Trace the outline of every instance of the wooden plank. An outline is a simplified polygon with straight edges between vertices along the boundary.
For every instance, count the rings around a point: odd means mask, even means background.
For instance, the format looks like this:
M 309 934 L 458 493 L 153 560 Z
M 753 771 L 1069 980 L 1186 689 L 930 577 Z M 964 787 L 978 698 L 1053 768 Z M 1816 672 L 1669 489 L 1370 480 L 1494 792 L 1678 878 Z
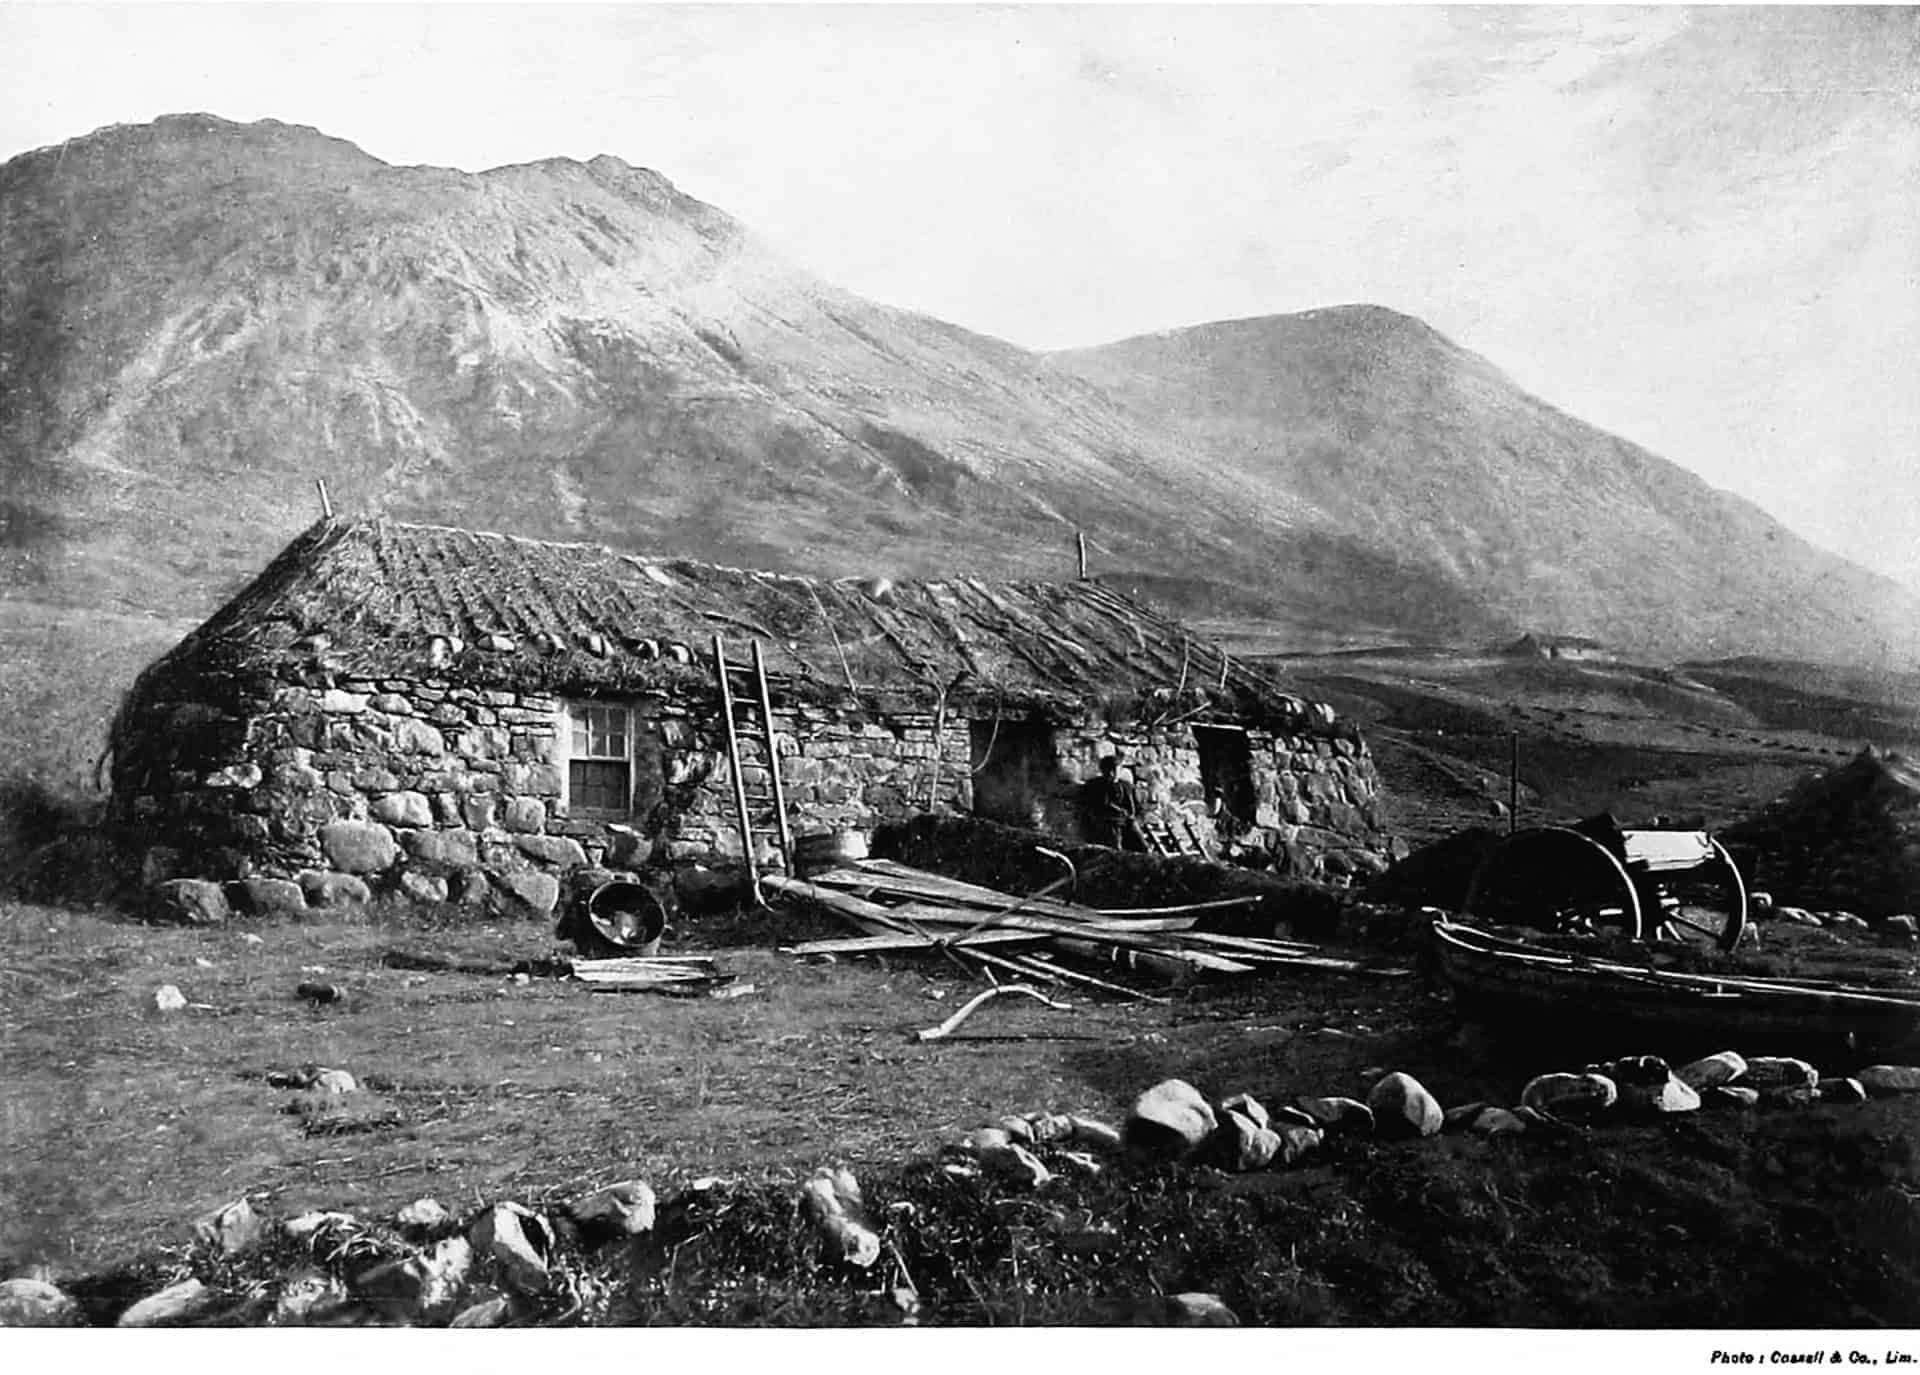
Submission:
M 1059 917 L 1098 920 L 1103 916 L 1095 909 L 1043 897 L 1026 898 L 916 870 L 888 861 L 858 861 L 858 866 L 831 870 L 812 876 L 812 881 L 823 886 L 854 890 L 869 890 L 907 898 L 919 898 L 987 909 L 1017 907 Z
M 814 941 L 788 947 L 781 947 L 781 953 L 792 955 L 877 953 L 930 948 L 927 939 L 910 932 L 903 932 Z M 1033 945 L 1042 943 L 1050 938 L 1044 934 L 1012 931 L 991 931 L 980 933 L 969 940 L 968 944 Z
M 1077 935 L 1057 937 L 1055 943 L 1065 952 L 1127 968 L 1151 971 L 1172 978 L 1183 978 L 1201 970 L 1216 973 L 1249 974 L 1256 971 L 1256 966 L 1205 952 L 1129 943 L 1105 943 Z

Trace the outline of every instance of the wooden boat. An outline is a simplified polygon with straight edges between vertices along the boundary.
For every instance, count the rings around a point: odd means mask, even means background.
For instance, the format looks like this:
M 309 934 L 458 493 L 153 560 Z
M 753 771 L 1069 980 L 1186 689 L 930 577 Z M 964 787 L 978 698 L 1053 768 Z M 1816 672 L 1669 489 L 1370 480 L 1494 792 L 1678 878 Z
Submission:
M 1550 950 L 1440 918 L 1432 927 L 1433 946 L 1441 972 L 1467 1015 L 1531 1037 L 1603 1046 L 1617 1053 L 1656 1053 L 1672 1058 L 1729 1049 L 1809 1054 L 1839 1050 L 1875 1055 L 1920 1046 L 1920 989 L 1875 987 L 1824 981 L 1664 970 L 1591 955 Z

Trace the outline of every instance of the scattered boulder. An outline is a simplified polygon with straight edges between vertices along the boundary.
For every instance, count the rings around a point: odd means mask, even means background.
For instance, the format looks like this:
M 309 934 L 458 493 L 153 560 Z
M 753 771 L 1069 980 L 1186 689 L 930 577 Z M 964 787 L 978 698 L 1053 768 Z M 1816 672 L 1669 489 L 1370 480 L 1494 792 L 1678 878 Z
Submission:
M 1521 1096 L 1521 1105 L 1551 1118 L 1583 1118 L 1595 1115 L 1613 1106 L 1618 1099 L 1618 1088 L 1610 1078 L 1596 1073 L 1551 1073 L 1537 1076 L 1526 1085 Z
M 0 1283 L 0 1328 L 52 1328 L 76 1326 L 82 1321 L 79 1304 L 53 1284 L 33 1278 L 13 1278 Z
M 1219 1107 L 1221 1112 L 1237 1114 L 1252 1122 L 1255 1127 L 1264 1128 L 1271 1125 L 1271 1119 L 1266 1109 L 1251 1094 L 1240 1093 L 1223 1100 Z
M 155 991 L 154 1004 L 157 1010 L 163 1013 L 171 1013 L 183 1010 L 188 1006 L 188 1001 L 176 985 L 166 984 Z
M 1215 1295 L 1207 1293 L 1189 1292 L 1166 1296 L 1165 1301 L 1166 1321 L 1172 1326 L 1195 1327 L 1236 1327 L 1240 1325 L 1237 1315 Z
M 432 1236 L 451 1228 L 456 1222 L 454 1215 L 437 1199 L 429 1196 L 418 1199 L 398 1210 L 394 1217 L 394 1225 L 402 1234 L 414 1237 Z
M 1882 933 L 1895 943 L 1912 943 L 1920 939 L 1920 919 L 1910 914 L 1899 914 L 1887 918 L 1882 924 Z
M 1729 1083 L 1741 1078 L 1747 1072 L 1747 1061 L 1738 1052 L 1728 1050 L 1693 1061 L 1675 1071 L 1675 1075 L 1686 1085 L 1696 1090 Z
M 344 1095 L 360 1092 L 361 1087 L 353 1075 L 344 1069 L 321 1067 L 315 1067 L 308 1085 L 310 1089 L 329 1094 Z
M 837 1257 L 845 1263 L 863 1269 L 871 1267 L 879 1258 L 881 1249 L 880 1239 L 866 1223 L 864 1201 L 856 1177 L 844 1167 L 832 1168 L 823 1167 L 802 1188 L 802 1210 L 826 1240 Z M 1006 1148 L 1014 1149 L 1009 1141 Z
M 534 1295 L 544 1294 L 552 1282 L 546 1259 L 552 1248 L 553 1238 L 545 1218 L 515 1203 L 499 1203 L 485 1211 L 468 1231 L 474 1251 L 493 1260 L 508 1285 L 518 1292 Z
M 627 1180 L 601 1188 L 573 1205 L 568 1214 L 590 1240 L 627 1238 L 651 1232 L 656 1219 L 656 1199 L 653 1189 L 643 1181 Z
M 197 1241 L 210 1247 L 220 1255 L 230 1257 L 242 1255 L 258 1246 L 265 1236 L 266 1226 L 244 1197 L 206 1213 L 195 1221 L 193 1229 Z
M 1823 1077 L 1818 1081 L 1817 1094 L 1819 1101 L 1827 1103 L 1848 1104 L 1864 1102 L 1868 1096 L 1866 1088 L 1858 1079 L 1849 1077 Z
M 1098 1177 L 1103 1171 L 1104 1167 L 1098 1159 L 1088 1152 L 1075 1150 L 1061 1150 L 1053 1158 L 1056 1166 L 1064 1172 L 1090 1178 Z
M 1656 1056 L 1636 1056 L 1588 1067 L 1588 1072 L 1611 1079 L 1616 1085 L 1619 1106 L 1622 1110 L 1640 1114 L 1663 1114 L 1694 1111 L 1700 1108 L 1700 1098 L 1696 1090 L 1673 1074 L 1666 1061 Z
M 979 1151 L 979 1158 L 983 1164 L 997 1174 L 1024 1188 L 1036 1188 L 1049 1182 L 1053 1177 L 1052 1172 L 1024 1146 L 1009 1140 L 1004 1146 Z
M 1440 1132 L 1445 1115 L 1438 1101 L 1413 1077 L 1401 1072 L 1393 1072 L 1380 1079 L 1370 1091 L 1365 1105 L 1374 1117 L 1376 1133 L 1384 1137 L 1430 1136 Z
M 1038 1143 L 1048 1144 L 1073 1140 L 1075 1135 L 1075 1118 L 1064 1114 L 1036 1113 L 1029 1115 L 1026 1119 L 1032 1140 Z M 1117 1132 L 1114 1139 L 1117 1145 Z
M 1750 1108 L 1757 1105 L 1761 1096 L 1758 1090 L 1750 1087 L 1724 1084 L 1707 1086 L 1699 1091 L 1704 1106 L 1715 1107 L 1739 1107 Z
M 457 1329 L 462 1328 L 485 1329 L 505 1326 L 513 1316 L 512 1299 L 507 1295 L 495 1293 L 464 1308 L 452 1318 L 447 1326 Z
M 1278 1133 L 1240 1112 L 1229 1110 L 1220 1114 L 1214 1140 L 1208 1151 L 1224 1168 L 1237 1172 L 1247 1172 L 1262 1169 L 1271 1163 L 1282 1147 Z
M 1136 1099 L 1121 1133 L 1128 1148 L 1155 1159 L 1178 1159 L 1201 1147 L 1216 1129 L 1217 1121 L 1211 1105 L 1190 1083 L 1173 1078 L 1148 1089 Z
M 1074 1144 L 1096 1150 L 1109 1152 L 1119 1150 L 1124 1141 L 1120 1130 L 1105 1122 L 1077 1115 L 1068 1115 L 1072 1128 L 1069 1138 Z
M 1476 1100 L 1450 1108 L 1443 1113 L 1442 1132 L 1451 1132 L 1469 1129 L 1480 1113 L 1491 1105 L 1484 1100 Z
M 296 1244 L 308 1245 L 326 1231 L 356 1231 L 360 1225 L 355 1216 L 344 1212 L 315 1210 L 282 1221 L 281 1233 Z
M 1890 1096 L 1920 1092 L 1920 1067 L 1879 1064 L 1862 1069 L 1854 1077 L 1869 1094 L 1875 1097 Z
M 996 1124 L 1007 1136 L 1012 1143 L 1027 1146 L 1034 1144 L 1036 1139 L 1032 1125 L 1026 1117 L 1008 1115 L 1000 1118 Z
M 153 891 L 153 914 L 156 920 L 188 925 L 207 927 L 224 925 L 231 917 L 231 909 L 221 885 L 209 880 L 186 878 L 163 881 Z
M 1764 1097 L 1796 1089 L 1815 1090 L 1820 1077 L 1818 1071 L 1806 1061 L 1790 1057 L 1756 1057 L 1748 1059 L 1746 1071 L 1738 1081 L 1744 1086 L 1760 1090 Z
M 1273 1162 L 1283 1166 L 1291 1166 L 1320 1149 L 1324 1141 L 1324 1133 L 1321 1129 L 1296 1126 L 1283 1126 L 1275 1130 L 1280 1142 Z
M 352 1300 L 348 1289 L 338 1277 L 323 1269 L 309 1268 L 295 1273 L 285 1281 L 268 1322 L 274 1326 L 304 1326 L 322 1322 L 345 1307 Z
M 1367 1105 L 1349 1097 L 1332 1096 L 1328 1097 L 1303 1097 L 1296 1099 L 1294 1106 L 1311 1119 L 1315 1125 L 1332 1134 L 1371 1136 L 1375 1129 L 1374 1113 Z
M 427 1252 L 380 1264 L 359 1278 L 355 1287 L 368 1301 L 394 1317 L 413 1322 L 432 1322 L 444 1319 L 453 1311 L 467 1284 L 475 1259 L 475 1247 L 467 1238 L 455 1236 L 439 1242 Z M 539 1268 L 543 1279 L 546 1273 L 543 1262 Z M 506 1209 L 515 1205 L 498 1205 Z
M 139 1301 L 122 1313 L 116 1325 L 123 1328 L 142 1328 L 166 1326 L 184 1322 L 204 1314 L 217 1303 L 217 1295 L 197 1278 L 189 1278 L 171 1285 Z
M 1490 1136 L 1525 1133 L 1529 1124 L 1512 1111 L 1496 1106 L 1484 1105 L 1469 1124 L 1469 1130 L 1477 1134 Z

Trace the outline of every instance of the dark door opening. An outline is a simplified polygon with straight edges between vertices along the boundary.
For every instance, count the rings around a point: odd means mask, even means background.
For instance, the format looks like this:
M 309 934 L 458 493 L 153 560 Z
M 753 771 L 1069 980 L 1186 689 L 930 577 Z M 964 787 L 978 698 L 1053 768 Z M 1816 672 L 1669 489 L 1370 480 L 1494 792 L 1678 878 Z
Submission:
M 1195 726 L 1194 731 L 1206 804 L 1219 832 L 1229 835 L 1241 834 L 1252 827 L 1257 804 L 1252 769 L 1251 743 L 1246 730 L 1231 727 Z
M 1046 829 L 1050 814 L 1057 806 L 1061 768 L 1052 728 L 1043 722 L 1014 720 L 970 722 L 975 815 L 1007 824 L 1034 829 Z

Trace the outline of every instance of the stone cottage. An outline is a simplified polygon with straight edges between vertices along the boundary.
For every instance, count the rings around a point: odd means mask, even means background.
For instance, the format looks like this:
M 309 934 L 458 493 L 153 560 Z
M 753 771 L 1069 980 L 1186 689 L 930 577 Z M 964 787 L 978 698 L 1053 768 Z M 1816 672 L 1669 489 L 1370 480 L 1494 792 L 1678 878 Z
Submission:
M 969 812 L 1076 837 L 1078 791 L 1103 754 L 1119 749 L 1152 816 L 1184 833 L 1265 848 L 1300 872 L 1373 865 L 1384 852 L 1373 767 L 1361 737 L 1328 708 L 1285 693 L 1269 677 L 1100 582 L 819 580 L 379 518 L 324 519 L 300 535 L 243 592 L 138 677 L 112 729 L 114 814 L 149 847 L 149 873 L 243 882 L 255 905 L 338 902 L 390 888 L 423 900 L 492 901 L 550 910 L 570 869 L 740 857 L 712 649 L 717 634 L 739 655 L 761 643 L 792 832 L 873 825 L 924 810 Z

